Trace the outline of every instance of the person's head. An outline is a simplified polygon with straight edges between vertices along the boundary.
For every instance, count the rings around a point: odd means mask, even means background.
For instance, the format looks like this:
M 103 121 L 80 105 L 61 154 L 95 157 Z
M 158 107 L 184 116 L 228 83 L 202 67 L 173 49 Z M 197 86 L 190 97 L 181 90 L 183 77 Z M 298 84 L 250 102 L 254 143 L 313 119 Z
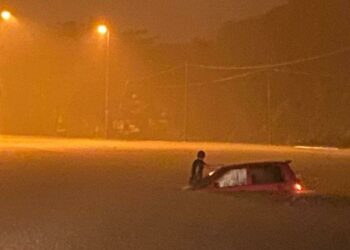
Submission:
M 200 159 L 204 159 L 206 155 L 204 151 L 202 151 L 202 150 L 197 153 L 197 158 Z

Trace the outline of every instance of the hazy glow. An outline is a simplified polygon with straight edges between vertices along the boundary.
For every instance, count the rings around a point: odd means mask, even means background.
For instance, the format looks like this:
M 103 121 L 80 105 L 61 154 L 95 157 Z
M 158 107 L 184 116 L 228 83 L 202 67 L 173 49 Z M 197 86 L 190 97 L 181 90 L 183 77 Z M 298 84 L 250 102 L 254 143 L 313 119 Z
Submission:
M 106 25 L 102 24 L 98 26 L 97 29 L 98 33 L 103 34 L 101 35 L 105 35 L 108 31 L 108 27 Z
M 12 15 L 9 11 L 5 10 L 1 12 L 1 18 L 6 21 L 10 20 L 12 16 Z

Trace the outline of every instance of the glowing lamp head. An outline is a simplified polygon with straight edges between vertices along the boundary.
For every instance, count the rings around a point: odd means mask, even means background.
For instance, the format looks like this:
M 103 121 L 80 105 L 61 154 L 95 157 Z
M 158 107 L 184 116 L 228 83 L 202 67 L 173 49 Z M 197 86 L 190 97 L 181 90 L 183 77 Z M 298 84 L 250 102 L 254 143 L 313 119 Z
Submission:
M 10 20 L 12 16 L 12 15 L 9 11 L 5 10 L 1 12 L 1 18 L 6 21 Z
M 97 28 L 97 32 L 102 35 L 104 35 L 108 33 L 108 27 L 105 25 L 99 25 Z

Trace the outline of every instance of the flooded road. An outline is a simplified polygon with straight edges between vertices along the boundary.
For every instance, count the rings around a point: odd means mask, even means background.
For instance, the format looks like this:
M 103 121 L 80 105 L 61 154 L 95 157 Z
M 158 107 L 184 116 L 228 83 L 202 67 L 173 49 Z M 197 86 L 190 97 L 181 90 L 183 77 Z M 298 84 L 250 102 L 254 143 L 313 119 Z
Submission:
M 350 183 L 349 151 L 345 150 L 333 151 L 245 145 L 198 143 L 134 142 L 111 142 L 84 140 L 60 140 L 35 138 L 5 137 L 0 144 L 1 155 L 0 168 L 0 249 L 346 249 L 350 248 Z M 187 182 L 191 163 L 198 149 L 206 149 L 209 163 L 230 163 L 259 160 L 293 160 L 294 171 L 301 174 L 307 185 L 316 190 L 318 195 L 294 200 L 270 194 L 217 194 L 202 192 L 180 191 Z

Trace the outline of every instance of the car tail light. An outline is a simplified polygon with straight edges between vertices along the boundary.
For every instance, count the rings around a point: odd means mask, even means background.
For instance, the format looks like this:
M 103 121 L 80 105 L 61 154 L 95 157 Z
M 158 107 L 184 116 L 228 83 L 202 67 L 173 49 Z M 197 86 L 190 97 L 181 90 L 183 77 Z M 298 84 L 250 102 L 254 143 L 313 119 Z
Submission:
M 211 176 L 215 174 L 215 171 L 212 171 L 207 175 Z
M 302 187 L 299 183 L 295 183 L 297 184 L 294 184 L 294 190 L 298 191 L 302 191 L 303 188 Z

